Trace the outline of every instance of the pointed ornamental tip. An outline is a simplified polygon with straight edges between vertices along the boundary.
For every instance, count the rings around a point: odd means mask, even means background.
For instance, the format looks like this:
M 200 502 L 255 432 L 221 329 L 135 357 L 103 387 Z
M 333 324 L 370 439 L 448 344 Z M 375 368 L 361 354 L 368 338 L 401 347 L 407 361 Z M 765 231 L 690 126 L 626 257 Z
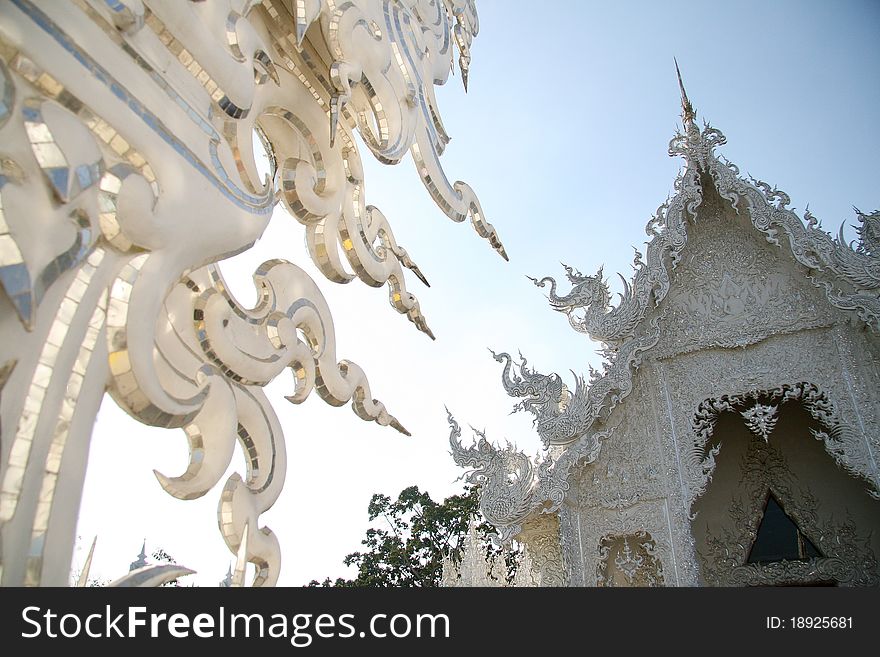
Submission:
M 89 575 L 97 540 L 97 534 L 93 540 L 86 560 L 77 582 L 76 587 L 86 587 L 88 582 Z
M 682 109 L 682 120 L 685 127 L 689 124 L 693 123 L 696 117 L 696 112 L 688 98 L 684 87 L 678 63 L 676 58 L 674 58 L 675 65 L 681 97 Z

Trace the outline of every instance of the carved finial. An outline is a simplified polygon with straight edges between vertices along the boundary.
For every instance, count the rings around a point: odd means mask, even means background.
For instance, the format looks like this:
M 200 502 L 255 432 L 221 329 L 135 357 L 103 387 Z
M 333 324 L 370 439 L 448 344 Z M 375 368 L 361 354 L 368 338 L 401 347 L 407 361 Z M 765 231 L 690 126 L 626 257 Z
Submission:
M 692 125 L 696 117 L 696 112 L 688 98 L 683 83 L 679 67 L 676 59 L 674 58 L 677 76 L 680 90 L 682 107 L 682 118 L 683 124 L 686 128 L 690 125 Z

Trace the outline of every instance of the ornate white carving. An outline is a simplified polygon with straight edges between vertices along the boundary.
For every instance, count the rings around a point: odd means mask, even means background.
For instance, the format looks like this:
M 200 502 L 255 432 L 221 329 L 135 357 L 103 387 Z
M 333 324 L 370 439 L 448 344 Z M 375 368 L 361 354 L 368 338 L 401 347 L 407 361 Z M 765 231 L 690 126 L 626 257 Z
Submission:
M 583 377 L 576 376 L 575 391 L 571 393 L 558 374 L 545 375 L 528 368 L 525 358 L 515 367 L 508 353 L 492 354 L 498 362 L 506 361 L 502 375 L 502 384 L 510 396 L 525 398 L 513 408 L 535 414 L 534 425 L 545 447 L 552 445 L 569 445 L 587 435 L 596 420 L 601 416 L 607 416 L 632 390 L 632 370 L 638 367 L 643 358 L 642 354 L 656 344 L 660 336 L 659 324 L 655 320 L 637 337 L 627 342 L 616 352 L 607 351 L 602 373 L 592 371 L 589 385 L 585 384 Z
M 349 403 L 361 418 L 406 431 L 373 395 L 359 366 L 336 358 L 333 323 L 323 296 L 302 269 L 277 259 L 263 264 L 254 275 L 260 301 L 246 309 L 231 296 L 214 263 L 249 248 L 262 234 L 279 200 L 304 227 L 310 255 L 326 278 L 343 284 L 356 277 L 374 288 L 387 284 L 391 306 L 432 337 L 416 297 L 407 289 L 404 268 L 426 280 L 379 210 L 367 204 L 355 130 L 378 160 L 392 164 L 411 152 L 424 185 L 443 212 L 456 222 L 470 219 L 477 233 L 506 257 L 470 186 L 446 178 L 438 160 L 448 139 L 439 118 L 432 85 L 446 82 L 457 46 L 465 80 L 478 23 L 472 0 L 350 1 L 219 0 L 211 3 L 71 0 L 68 4 L 13 0 L 0 6 L 0 282 L 9 311 L 2 322 L 3 430 L 0 470 L 0 529 L 3 584 L 66 584 L 90 431 L 105 388 L 130 415 L 151 426 L 183 428 L 190 446 L 190 464 L 179 477 L 157 476 L 165 490 L 185 500 L 203 495 L 223 476 L 238 441 L 246 454 L 247 474 L 229 477 L 220 496 L 218 525 L 230 550 L 240 555 L 235 582 L 242 582 L 246 561 L 256 565 L 255 585 L 277 580 L 281 554 L 274 534 L 258 520 L 279 496 L 286 470 L 283 432 L 261 387 L 288 369 L 295 376 L 289 401 L 300 404 L 313 390 L 332 406 Z M 268 149 L 272 176 L 261 181 L 252 151 L 255 132 Z
M 560 540 L 560 524 L 556 513 L 549 513 L 532 517 L 524 523 L 523 529 L 517 538 L 524 544 L 525 554 L 529 556 L 530 574 L 535 586 L 557 587 L 566 585 L 565 570 L 563 562 L 563 556 Z
M 660 498 L 665 494 L 665 485 L 657 441 L 651 439 L 644 411 L 647 391 L 643 376 L 639 374 L 635 378 L 633 394 L 630 398 L 637 403 L 621 405 L 611 419 L 614 423 L 612 435 L 604 442 L 604 448 L 593 466 L 578 468 L 573 475 L 573 498 L 579 508 L 593 507 L 618 510 L 630 507 L 641 501 Z
M 835 322 L 835 311 L 823 300 L 822 295 L 796 268 L 780 249 L 762 239 L 744 219 L 737 216 L 713 190 L 705 190 L 697 221 L 698 229 L 691 231 L 687 249 L 682 253 L 672 278 L 673 284 L 660 309 L 664 334 L 651 354 L 655 357 L 669 357 L 713 345 L 719 347 L 744 347 L 758 342 L 768 336 L 789 333 L 813 327 L 828 326 Z
M 670 143 L 669 155 L 684 157 L 684 168 L 675 182 L 675 195 L 660 206 L 645 229 L 650 238 L 644 257 L 636 251 L 632 281 L 624 281 L 620 302 L 614 307 L 600 267 L 596 275 L 585 275 L 565 265 L 571 291 L 560 293 L 553 278 L 531 279 L 539 288 L 549 285 L 551 309 L 565 313 L 573 328 L 605 343 L 603 369 L 569 389 L 558 374 L 540 374 L 521 357 L 517 366 L 508 354 L 492 355 L 503 364 L 502 383 L 509 395 L 521 399 L 514 409 L 531 412 L 544 446 L 562 446 L 561 460 L 587 437 L 613 431 L 597 459 L 570 470 L 559 517 L 565 581 L 573 585 L 593 585 L 601 537 L 650 533 L 668 585 L 696 585 L 701 581 L 691 524 L 692 503 L 707 489 L 724 445 L 709 443 L 719 413 L 737 411 L 755 434 L 771 442 L 778 408 L 797 399 L 822 427 L 813 434 L 843 469 L 869 484 L 867 493 L 876 497 L 880 488 L 880 402 L 878 272 L 880 265 L 880 212 L 859 214 L 859 243 L 850 246 L 822 231 L 808 211 L 802 220 L 787 208 L 787 196 L 759 181 L 742 179 L 736 167 L 714 153 L 726 138 L 714 127 L 697 128 L 693 109 L 683 92 L 683 127 Z M 507 479 L 485 477 L 484 500 L 505 498 Z M 522 515 L 505 519 L 514 535 L 524 522 Z M 501 457 L 485 453 L 480 461 L 484 469 Z M 533 495 L 523 507 L 540 508 L 543 500 Z
M 568 279 L 574 286 L 569 293 L 561 297 L 556 295 L 556 281 L 551 277 L 546 277 L 539 280 L 529 277 L 538 287 L 543 287 L 546 283 L 550 284 L 549 300 L 551 307 L 555 310 L 566 313 L 570 323 L 575 330 L 608 344 L 618 344 L 631 335 L 641 315 L 640 311 L 648 297 L 646 293 L 634 295 L 630 284 L 620 275 L 624 290 L 618 307 L 611 309 L 610 304 L 611 296 L 607 285 L 602 278 L 603 269 L 601 266 L 595 276 L 586 276 L 564 264 Z M 641 256 L 637 251 L 636 264 Z M 646 290 L 645 286 L 641 286 L 637 291 Z
M 729 521 L 723 524 L 720 532 L 709 535 L 705 547 L 699 552 L 704 580 L 711 585 L 729 586 L 819 583 L 832 581 L 845 585 L 876 586 L 878 582 L 878 564 L 869 539 L 869 532 L 858 529 L 850 518 L 820 519 L 816 511 L 818 505 L 807 483 L 792 475 L 780 453 L 770 442 L 751 440 L 741 464 L 742 479 L 728 510 Z M 786 511 L 794 520 L 799 528 L 819 549 L 822 556 L 799 560 L 788 560 L 766 563 L 746 563 L 763 515 L 768 490 L 786 504 Z
M 618 536 L 609 535 L 602 538 L 599 545 L 599 565 L 597 569 L 597 585 L 605 587 L 616 586 L 614 572 L 622 574 L 627 586 L 637 586 L 656 587 L 665 585 L 662 566 L 656 558 L 656 544 L 648 532 L 640 531 L 632 535 Z
M 715 458 L 722 446 L 718 444 L 710 450 L 710 457 L 702 457 L 720 412 L 738 410 L 750 430 L 766 442 L 776 423 L 779 404 L 794 400 L 799 401 L 815 420 L 822 424 L 823 430 L 811 430 L 814 437 L 823 441 L 826 450 L 840 466 L 852 474 L 867 479 L 874 487 L 867 492 L 877 498 L 880 485 L 871 455 L 865 449 L 865 441 L 858 431 L 842 418 L 832 402 L 816 385 L 808 383 L 785 384 L 770 391 L 752 391 L 744 395 L 724 396 L 720 400 L 709 399 L 700 404 L 693 421 L 694 439 L 691 449 L 689 463 L 691 467 L 691 503 L 705 491 L 715 467 Z M 768 404 L 758 403 L 758 399 L 766 400 Z
M 566 314 L 573 328 L 607 344 L 605 371 L 592 377 L 588 387 L 580 381 L 562 411 L 557 396 L 543 397 L 532 392 L 538 377 L 557 383 L 559 375 L 540 375 L 527 369 L 521 380 L 514 374 L 511 379 L 509 355 L 501 381 L 510 396 L 527 398 L 519 407 L 536 415 L 539 432 L 546 444 L 565 444 L 589 430 L 601 413 L 609 410 L 630 392 L 632 372 L 655 344 L 645 323 L 651 310 L 659 308 L 669 292 L 671 272 L 681 263 L 689 237 L 688 221 L 701 207 L 706 218 L 732 223 L 727 207 L 748 218 L 752 235 L 756 229 L 771 246 L 786 248 L 789 258 L 804 266 L 802 278 L 823 291 L 826 301 L 840 310 L 856 310 L 860 318 L 874 329 L 880 328 L 880 302 L 876 296 L 878 259 L 875 242 L 880 213 L 858 214 L 862 226 L 858 245 L 850 246 L 820 230 L 811 215 L 806 215 L 807 224 L 785 207 L 789 197 L 765 184 L 740 178 L 736 166 L 716 157 L 713 150 L 727 141 L 721 132 L 707 125 L 701 132 L 692 120 L 685 121 L 685 133 L 678 133 L 670 143 L 669 154 L 685 157 L 685 168 L 675 182 L 676 196 L 662 204 L 645 229 L 650 237 L 644 262 L 637 251 L 632 281 L 625 284 L 618 307 L 611 308 L 609 291 L 600 271 L 594 276 L 586 276 L 565 265 L 573 289 L 567 295 L 557 296 L 554 278 L 532 279 L 538 287 L 550 283 L 550 306 Z M 784 299 L 796 316 L 780 314 L 788 323 L 784 326 L 770 326 L 768 334 L 802 326 L 799 320 L 808 320 L 815 326 L 829 324 L 828 311 L 817 314 L 813 296 L 795 281 L 796 290 L 780 289 L 767 263 L 779 260 L 778 250 L 744 247 L 740 244 L 719 243 L 726 257 L 743 260 L 713 271 L 721 278 L 716 283 L 697 277 L 693 291 L 684 294 L 688 315 L 684 320 L 692 330 L 714 331 L 693 317 L 712 318 L 720 330 L 696 336 L 689 350 L 710 344 L 721 346 L 743 346 L 758 338 L 748 337 L 731 340 L 730 322 L 748 326 L 751 317 Z M 696 232 L 722 241 L 731 239 L 726 230 Z M 676 322 L 668 309 L 663 318 Z M 673 336 L 672 326 L 664 331 Z M 689 253 L 705 253 L 700 248 Z
M 575 511 L 572 526 L 580 549 L 575 553 L 570 586 L 588 586 L 607 585 L 608 573 L 607 566 L 601 566 L 609 553 L 603 549 L 603 543 L 607 544 L 610 537 L 634 537 L 645 531 L 653 543 L 650 552 L 650 561 L 656 585 L 680 585 L 689 584 L 675 574 L 675 552 L 670 541 L 665 500 L 659 499 L 640 502 L 626 508 L 614 510 L 595 507 L 589 508 L 580 507 Z M 644 551 L 641 556 L 645 558 Z
M 562 503 L 569 488 L 568 475 L 572 468 L 581 463 L 590 463 L 596 459 L 601 449 L 601 439 L 607 438 L 608 434 L 596 435 L 583 438 L 555 460 L 549 455 L 539 460 L 532 460 L 522 452 L 517 450 L 508 442 L 504 449 L 498 449 L 489 442 L 483 432 L 474 429 L 477 439 L 473 447 L 465 448 L 460 441 L 461 428 L 449 411 L 450 441 L 451 453 L 457 465 L 470 469 L 462 476 L 467 482 L 482 486 L 480 509 L 486 520 L 498 529 L 500 542 L 507 542 L 522 532 L 526 520 L 537 513 L 548 514 L 556 512 Z

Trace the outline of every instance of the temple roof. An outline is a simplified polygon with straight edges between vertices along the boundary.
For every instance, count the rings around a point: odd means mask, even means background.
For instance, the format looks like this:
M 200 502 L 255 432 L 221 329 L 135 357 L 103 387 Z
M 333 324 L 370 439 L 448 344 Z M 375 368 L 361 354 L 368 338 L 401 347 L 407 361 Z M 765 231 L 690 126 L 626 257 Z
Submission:
M 644 256 L 637 249 L 633 263 L 634 275 L 628 280 L 618 273 L 624 290 L 616 307 L 601 267 L 591 276 L 564 264 L 571 290 L 564 294 L 557 293 L 557 282 L 553 277 L 531 278 L 537 287 L 549 287 L 548 299 L 552 309 L 565 314 L 572 328 L 603 344 L 603 371 L 592 370 L 588 383 L 580 376 L 571 392 L 557 374 L 545 375 L 530 369 L 523 357 L 517 365 L 507 353 L 492 355 L 505 365 L 502 382 L 509 395 L 525 399 L 515 408 L 533 413 L 544 446 L 574 442 L 630 393 L 634 368 L 658 342 L 663 328 L 651 311 L 659 307 L 669 292 L 673 273 L 687 248 L 693 221 L 710 191 L 703 186 L 712 184 L 711 195 L 718 195 L 746 220 L 759 238 L 774 245 L 803 272 L 803 277 L 821 291 L 829 304 L 875 330 L 880 330 L 880 210 L 867 214 L 856 209 L 859 242 L 847 245 L 841 230 L 836 237 L 824 231 L 807 208 L 802 218 L 789 208 L 788 194 L 760 180 L 741 177 L 739 168 L 714 151 L 727 141 L 722 132 L 706 123 L 700 129 L 695 122 L 696 112 L 687 96 L 676 64 L 682 100 L 682 128 L 670 141 L 668 154 L 684 158 L 684 166 L 675 182 L 676 193 L 660 205 L 645 227 L 650 238 Z
M 459 426 L 450 415 L 452 455 L 459 466 L 471 468 L 465 476 L 472 483 L 483 484 L 482 511 L 504 539 L 517 535 L 526 519 L 538 509 L 548 513 L 560 508 L 569 487 L 568 475 L 573 465 L 595 461 L 603 438 L 609 433 L 604 420 L 632 393 L 634 371 L 659 343 L 665 327 L 658 310 L 674 284 L 673 273 L 685 254 L 697 214 L 710 197 L 721 199 L 757 239 L 755 244 L 770 243 L 826 304 L 876 332 L 880 325 L 880 210 L 867 214 L 858 210 L 858 243 L 847 244 L 841 232 L 835 237 L 824 231 L 808 209 L 801 218 L 789 206 L 789 195 L 761 180 L 741 177 L 739 168 L 714 151 L 727 141 L 721 132 L 704 121 L 702 129 L 696 125 L 696 111 L 687 96 L 676 61 L 682 104 L 682 126 L 669 143 L 669 156 L 683 158 L 684 165 L 675 182 L 675 194 L 660 205 L 645 227 L 650 238 L 644 255 L 636 250 L 631 279 L 620 276 L 624 291 L 615 307 L 601 265 L 595 275 L 586 275 L 564 264 L 571 290 L 559 295 L 555 278 L 530 279 L 539 287 L 549 287 L 550 308 L 565 314 L 572 328 L 604 344 L 602 371 L 591 370 L 589 381 L 577 375 L 573 391 L 558 374 L 543 374 L 530 367 L 521 354 L 518 363 L 507 353 L 493 354 L 494 359 L 504 364 L 502 383 L 509 395 L 520 400 L 513 409 L 530 412 L 548 455 L 534 462 L 510 445 L 503 449 L 492 446 L 481 433 L 475 446 L 466 449 L 461 443 Z

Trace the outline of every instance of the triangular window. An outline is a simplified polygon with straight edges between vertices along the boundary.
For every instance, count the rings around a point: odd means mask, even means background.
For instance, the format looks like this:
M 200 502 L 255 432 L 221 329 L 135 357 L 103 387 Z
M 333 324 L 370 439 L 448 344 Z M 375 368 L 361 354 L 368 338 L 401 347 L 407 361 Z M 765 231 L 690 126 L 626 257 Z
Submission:
M 774 495 L 770 493 L 766 502 L 763 516 L 746 563 L 765 563 L 786 560 L 803 560 L 822 556 L 813 543 L 802 533 L 797 525 L 784 510 Z

